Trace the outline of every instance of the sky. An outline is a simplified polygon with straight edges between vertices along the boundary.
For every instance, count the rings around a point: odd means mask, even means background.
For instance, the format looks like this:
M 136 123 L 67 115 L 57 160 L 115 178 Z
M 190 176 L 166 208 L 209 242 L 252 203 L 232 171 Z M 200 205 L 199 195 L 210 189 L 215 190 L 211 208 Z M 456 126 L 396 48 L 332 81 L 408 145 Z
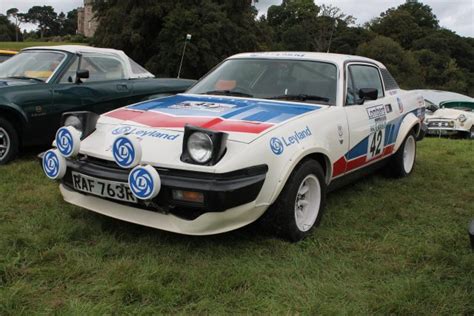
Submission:
M 474 0 L 424 0 L 423 3 L 431 6 L 434 13 L 440 21 L 440 25 L 453 31 L 462 36 L 474 37 Z M 356 24 L 363 24 L 381 13 L 391 7 L 396 7 L 406 1 L 404 0 L 327 0 L 323 1 L 319 0 L 315 0 L 316 4 L 330 4 L 341 8 L 344 13 L 352 15 L 357 19 Z M 31 7 L 35 5 L 52 5 L 58 13 L 62 11 L 67 12 L 82 5 L 83 0 L 0 0 L 0 12 L 5 13 L 10 7 L 15 7 L 22 11 L 26 11 Z M 269 6 L 276 4 L 281 4 L 281 0 L 258 0 L 257 7 L 261 14 L 265 14 Z M 25 28 L 30 29 L 35 28 L 30 25 Z M 22 29 L 26 27 L 22 25 Z

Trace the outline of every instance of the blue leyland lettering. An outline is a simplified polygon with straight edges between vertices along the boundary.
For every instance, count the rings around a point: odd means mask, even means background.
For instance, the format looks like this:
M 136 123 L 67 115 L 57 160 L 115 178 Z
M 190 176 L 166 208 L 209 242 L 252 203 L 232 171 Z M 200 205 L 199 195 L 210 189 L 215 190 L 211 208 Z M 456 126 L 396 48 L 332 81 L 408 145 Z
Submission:
M 180 135 L 178 134 L 171 134 L 154 130 L 147 130 L 134 128 L 127 126 L 123 127 L 120 127 L 113 130 L 112 133 L 114 135 L 119 135 L 123 134 L 128 135 L 134 135 L 138 137 L 149 137 L 169 140 L 172 141 L 177 139 Z
M 308 137 L 312 135 L 312 133 L 309 128 L 308 125 L 304 130 L 299 132 L 297 131 L 294 132 L 294 135 L 290 136 L 286 137 L 288 138 L 282 137 L 282 140 L 287 147 L 297 143 L 299 144 L 301 140 L 303 140 Z
M 278 137 L 272 137 L 270 140 L 270 148 L 275 155 L 279 155 L 283 153 L 285 147 L 287 147 L 291 146 L 295 144 L 299 144 L 300 142 L 301 141 L 312 135 L 312 133 L 308 126 L 303 130 L 301 131 L 295 131 L 293 135 L 285 137 L 281 137 L 281 139 Z

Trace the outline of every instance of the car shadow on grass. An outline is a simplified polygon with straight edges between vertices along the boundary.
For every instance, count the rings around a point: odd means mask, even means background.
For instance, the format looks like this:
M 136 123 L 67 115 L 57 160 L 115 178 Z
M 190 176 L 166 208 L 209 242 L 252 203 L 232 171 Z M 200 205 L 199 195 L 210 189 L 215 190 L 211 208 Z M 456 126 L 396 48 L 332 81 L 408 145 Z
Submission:
M 118 241 L 128 243 L 134 243 L 138 241 L 151 241 L 151 245 L 157 242 L 171 244 L 188 244 L 198 247 L 204 247 L 222 245 L 228 246 L 234 244 L 250 244 L 275 241 L 285 242 L 286 241 L 274 235 L 263 227 L 261 222 L 258 220 L 248 225 L 233 231 L 214 235 L 202 236 L 193 236 L 180 234 L 161 230 L 119 220 L 103 215 L 78 208 L 77 211 L 82 212 L 87 212 L 87 214 L 82 214 L 81 217 L 86 217 L 88 221 L 98 222 L 102 232 L 111 236 Z M 363 192 L 365 188 L 374 184 L 374 182 L 385 177 L 379 173 L 375 173 L 357 181 L 351 185 L 347 185 L 332 192 L 328 195 L 326 211 L 325 217 L 331 210 L 330 206 L 338 199 L 344 199 L 344 196 L 352 194 L 355 192 Z M 315 234 L 314 231 L 309 238 L 313 238 Z M 321 225 L 325 225 L 324 216 Z

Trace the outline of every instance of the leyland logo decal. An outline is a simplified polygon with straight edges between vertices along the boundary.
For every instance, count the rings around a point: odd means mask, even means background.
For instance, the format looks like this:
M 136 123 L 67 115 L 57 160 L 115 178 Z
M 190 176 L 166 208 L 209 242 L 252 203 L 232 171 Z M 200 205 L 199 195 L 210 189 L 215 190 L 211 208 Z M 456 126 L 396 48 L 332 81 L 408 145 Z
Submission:
M 165 132 L 149 129 L 145 129 L 137 128 L 129 126 L 122 126 L 113 130 L 112 133 L 114 135 L 134 135 L 138 137 L 144 138 L 145 137 L 157 138 L 166 140 L 170 140 L 172 141 L 177 139 L 180 135 L 178 134 L 171 133 Z
M 298 144 L 303 140 L 312 135 L 312 133 L 308 126 L 303 130 L 301 131 L 295 131 L 292 135 L 285 137 L 274 137 L 270 139 L 270 147 L 272 151 L 275 155 L 281 155 L 284 151 L 285 147 L 289 147 L 295 144 Z

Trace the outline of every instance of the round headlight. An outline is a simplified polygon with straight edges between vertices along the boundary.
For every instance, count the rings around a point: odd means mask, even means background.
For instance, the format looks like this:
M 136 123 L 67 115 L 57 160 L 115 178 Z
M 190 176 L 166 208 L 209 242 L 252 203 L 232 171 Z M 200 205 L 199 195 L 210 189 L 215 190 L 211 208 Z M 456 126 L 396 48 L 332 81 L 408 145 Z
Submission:
M 213 143 L 211 139 L 207 134 L 200 132 L 195 132 L 188 138 L 187 147 L 189 153 L 192 159 L 199 163 L 206 163 L 211 159 L 213 150 Z
M 83 128 L 81 120 L 76 116 L 72 115 L 66 118 L 64 122 L 64 126 L 71 126 L 77 129 L 78 131 L 83 132 Z
M 464 122 L 468 119 L 467 118 L 464 114 L 460 114 L 457 118 L 457 120 L 463 123 Z

